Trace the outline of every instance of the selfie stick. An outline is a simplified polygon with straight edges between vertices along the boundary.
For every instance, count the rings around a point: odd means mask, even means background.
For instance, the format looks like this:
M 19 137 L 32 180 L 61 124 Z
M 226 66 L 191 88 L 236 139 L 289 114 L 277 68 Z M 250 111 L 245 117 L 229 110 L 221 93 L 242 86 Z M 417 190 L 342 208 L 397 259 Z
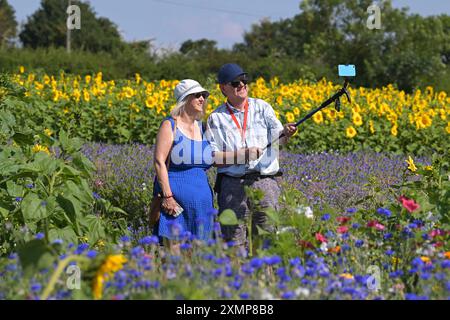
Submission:
M 326 107 L 332 103 L 335 102 L 335 108 L 339 113 L 340 111 L 340 97 L 345 94 L 349 103 L 351 103 L 350 95 L 349 94 L 347 89 L 348 83 L 349 82 L 347 78 L 345 78 L 344 85 L 340 90 L 327 100 L 324 102 L 317 108 L 309 113 L 303 118 L 294 124 L 295 127 L 297 127 L 302 123 L 313 116 L 316 113 L 322 109 Z M 284 132 L 280 136 L 271 142 L 263 149 L 262 148 L 263 151 L 268 148 L 275 142 L 285 136 Z

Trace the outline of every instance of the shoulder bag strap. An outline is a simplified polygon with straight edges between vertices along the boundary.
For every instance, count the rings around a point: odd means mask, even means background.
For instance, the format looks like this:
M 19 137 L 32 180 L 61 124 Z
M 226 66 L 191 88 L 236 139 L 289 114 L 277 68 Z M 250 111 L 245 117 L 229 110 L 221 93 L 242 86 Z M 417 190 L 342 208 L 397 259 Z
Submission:
M 173 131 L 173 136 L 172 145 L 167 158 L 166 161 L 167 172 L 169 169 L 170 165 L 171 151 L 172 151 L 175 139 L 177 125 L 177 121 L 174 117 L 173 120 L 174 120 Z

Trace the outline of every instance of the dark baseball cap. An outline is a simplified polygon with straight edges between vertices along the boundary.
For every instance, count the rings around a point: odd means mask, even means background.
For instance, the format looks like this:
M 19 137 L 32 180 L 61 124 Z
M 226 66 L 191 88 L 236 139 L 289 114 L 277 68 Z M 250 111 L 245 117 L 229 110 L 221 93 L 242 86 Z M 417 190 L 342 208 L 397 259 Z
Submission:
M 229 64 L 225 64 L 219 69 L 218 76 L 218 80 L 219 84 L 225 84 L 230 82 L 242 75 L 247 75 L 247 73 L 238 65 L 234 63 L 227 63 Z

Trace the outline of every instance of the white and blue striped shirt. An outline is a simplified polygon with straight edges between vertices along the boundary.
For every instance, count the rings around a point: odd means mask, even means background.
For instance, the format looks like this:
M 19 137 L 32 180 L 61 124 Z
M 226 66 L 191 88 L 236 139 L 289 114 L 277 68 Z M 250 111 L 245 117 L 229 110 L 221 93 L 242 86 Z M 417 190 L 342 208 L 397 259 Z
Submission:
M 274 140 L 280 135 L 283 130 L 283 126 L 277 118 L 273 109 L 270 104 L 260 99 L 248 98 L 249 105 L 248 110 L 247 126 L 245 134 L 245 142 L 241 136 L 241 132 L 234 122 L 229 112 L 225 103 L 218 107 L 209 117 L 207 123 L 207 136 L 213 152 L 218 151 L 226 152 L 233 151 L 243 148 L 258 147 L 262 149 L 266 147 L 269 142 Z M 237 177 L 250 173 L 257 172 L 263 175 L 273 175 L 277 173 L 279 169 L 278 152 L 279 154 L 279 141 L 277 140 L 269 149 L 265 150 L 262 156 L 258 159 L 247 164 L 232 165 L 218 168 L 218 172 Z M 244 111 L 240 111 L 229 105 L 242 129 L 244 120 Z

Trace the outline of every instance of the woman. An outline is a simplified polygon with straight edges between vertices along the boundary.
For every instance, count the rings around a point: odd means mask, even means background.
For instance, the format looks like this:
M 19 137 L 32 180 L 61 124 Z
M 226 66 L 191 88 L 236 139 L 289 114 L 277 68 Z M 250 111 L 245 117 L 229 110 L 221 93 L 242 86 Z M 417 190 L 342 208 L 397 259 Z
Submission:
M 209 94 L 197 81 L 187 79 L 182 81 L 176 86 L 174 93 L 177 103 L 170 116 L 163 121 L 157 136 L 154 162 L 158 183 L 155 183 L 154 193 L 163 197 L 160 219 L 155 232 L 161 238 L 168 239 L 172 250 L 179 251 L 179 245 L 176 241 L 183 231 L 188 231 L 201 240 L 207 240 L 211 237 L 213 222 L 213 202 L 212 191 L 208 181 L 206 171 L 212 164 L 211 150 L 204 134 L 200 120 L 203 116 Z M 166 161 L 170 155 L 169 168 L 167 168 Z

